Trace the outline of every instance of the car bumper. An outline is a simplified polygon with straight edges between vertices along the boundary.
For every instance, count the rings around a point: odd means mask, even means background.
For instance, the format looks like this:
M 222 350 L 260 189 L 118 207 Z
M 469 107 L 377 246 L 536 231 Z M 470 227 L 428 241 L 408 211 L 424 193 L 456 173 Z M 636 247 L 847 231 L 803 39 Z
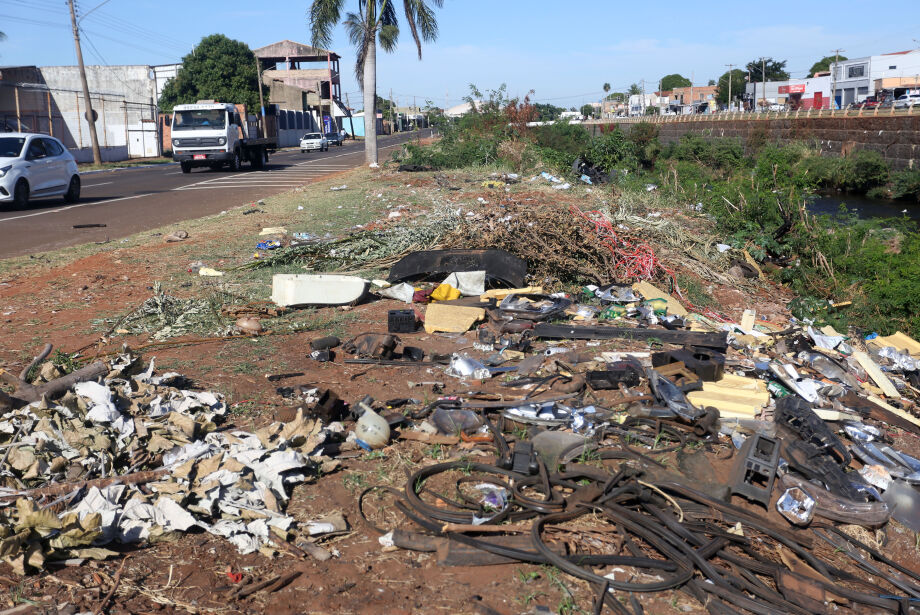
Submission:
M 309 150 L 313 150 L 318 151 L 324 148 L 321 144 L 301 144 L 300 149 L 305 151 Z
M 18 177 L 12 177 L 8 175 L 0 179 L 0 202 L 9 202 L 13 201 L 14 186 Z
M 216 162 L 229 162 L 233 157 L 233 153 L 225 151 L 189 151 L 191 152 L 173 153 L 173 159 L 178 162 L 187 162 L 194 166 L 207 166 Z M 202 155 L 205 158 L 200 158 Z M 197 155 L 199 158 L 195 158 Z

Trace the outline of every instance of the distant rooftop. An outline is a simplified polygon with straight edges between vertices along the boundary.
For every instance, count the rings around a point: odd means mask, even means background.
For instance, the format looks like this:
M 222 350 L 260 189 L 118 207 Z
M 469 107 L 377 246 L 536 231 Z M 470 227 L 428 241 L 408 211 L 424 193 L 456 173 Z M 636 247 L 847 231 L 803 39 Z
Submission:
M 311 62 L 326 61 L 329 56 L 334 60 L 341 59 L 339 55 L 331 51 L 292 41 L 288 39 L 253 50 L 254 54 L 265 63 L 298 62 Z

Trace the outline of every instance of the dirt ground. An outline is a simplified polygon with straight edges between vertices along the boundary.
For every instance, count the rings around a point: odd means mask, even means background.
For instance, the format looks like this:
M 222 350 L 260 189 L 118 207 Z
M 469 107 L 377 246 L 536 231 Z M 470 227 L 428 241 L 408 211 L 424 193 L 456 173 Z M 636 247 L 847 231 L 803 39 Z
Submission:
M 528 613 L 540 605 L 559 613 L 591 613 L 593 589 L 551 567 L 517 564 L 474 567 L 437 565 L 435 554 L 382 548 L 376 532 L 362 521 L 356 506 L 357 495 L 370 485 L 404 486 L 408 471 L 449 459 L 492 460 L 492 448 L 487 445 L 438 446 L 398 440 L 378 453 L 355 451 L 345 454 L 340 468 L 294 488 L 287 512 L 301 523 L 338 510 L 345 514 L 350 530 L 319 543 L 336 556 L 324 562 L 282 554 L 269 558 L 259 553 L 242 556 L 227 541 L 203 532 L 186 534 L 177 540 L 123 549 L 124 559 L 54 567 L 20 579 L 6 564 L 0 564 L 0 602 L 25 612 L 74 613 L 93 611 L 113 589 L 121 566 L 120 580 L 104 610 L 109 613 L 392 613 Z M 81 351 L 86 360 L 116 350 L 123 344 L 140 350 L 145 360 L 155 355 L 158 369 L 181 371 L 201 389 L 223 391 L 231 405 L 230 422 L 247 430 L 290 415 L 296 403 L 277 394 L 278 386 L 313 385 L 331 389 L 351 403 L 368 394 L 378 400 L 411 397 L 423 402 L 439 395 L 429 386 L 409 388 L 408 382 L 444 381 L 444 396 L 466 390 L 439 369 L 345 365 L 340 351 L 332 363 L 318 363 L 308 358 L 310 340 L 330 333 L 346 338 L 365 331 L 386 332 L 386 310 L 404 307 L 396 301 L 382 300 L 351 307 L 307 310 L 293 316 L 300 323 L 314 323 L 313 329 L 287 334 L 280 321 L 264 320 L 267 334 L 254 338 L 219 339 L 179 346 L 151 346 L 148 336 L 116 335 L 107 339 L 104 319 L 130 312 L 150 296 L 155 282 L 162 282 L 179 295 L 207 291 L 214 283 L 188 273 L 188 262 L 200 259 L 220 269 L 245 261 L 260 228 L 283 224 L 299 231 L 292 219 L 297 203 L 314 203 L 328 198 L 328 185 L 323 184 L 264 205 L 265 214 L 242 215 L 250 203 L 199 226 L 184 243 L 163 243 L 160 233 L 152 233 L 125 246 L 104 246 L 73 261 L 61 256 L 18 263 L 0 273 L 0 365 L 19 368 L 47 341 L 63 352 Z M 344 179 L 353 185 L 353 217 L 335 221 L 339 228 L 387 219 L 387 212 L 398 206 L 409 215 L 422 212 L 415 193 L 434 184 L 429 175 L 408 178 L 387 172 L 371 177 L 358 174 Z M 787 292 L 766 282 L 747 290 L 709 285 L 714 308 L 733 319 L 752 306 L 770 322 L 785 323 Z M 886 529 L 886 553 L 914 570 L 920 566 L 920 551 L 913 533 L 892 522 Z M 678 591 L 638 596 L 647 614 L 704 612 L 696 601 Z M 238 599 L 228 571 L 256 581 L 293 571 L 302 573 L 283 588 Z M 472 348 L 474 334 L 454 338 L 422 333 L 402 335 L 404 342 L 438 354 Z M 258 285 L 266 299 L 268 277 L 252 273 L 236 290 L 242 295 Z M 731 461 L 709 456 L 714 479 L 726 478 Z M 894 444 L 916 454 L 920 448 L 917 438 L 900 432 Z M 300 220 L 300 229 L 317 229 L 330 220 L 319 210 L 312 219 Z M 593 351 L 649 348 L 612 341 L 589 347 Z M 453 197 L 474 203 L 479 194 L 495 197 L 472 187 Z M 671 454 L 661 461 L 676 472 L 683 472 L 683 459 Z M 305 375 L 270 383 L 265 375 L 300 371 Z M 772 507 L 766 515 L 779 524 L 785 523 Z M 377 521 L 393 521 L 390 511 L 383 510 Z M 500 391 L 495 382 L 481 385 L 487 391 Z M 834 563 L 848 565 L 839 553 Z M 584 341 L 570 347 L 586 349 Z

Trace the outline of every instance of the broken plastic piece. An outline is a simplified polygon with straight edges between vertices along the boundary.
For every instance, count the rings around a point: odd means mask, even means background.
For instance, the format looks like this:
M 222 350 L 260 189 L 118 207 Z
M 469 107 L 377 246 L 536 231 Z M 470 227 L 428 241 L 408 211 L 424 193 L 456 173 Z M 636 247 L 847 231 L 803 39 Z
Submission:
M 573 304 L 573 300 L 566 298 L 556 298 L 545 295 L 510 295 L 503 299 L 499 306 L 499 310 L 505 315 L 521 319 L 541 321 L 561 314 Z
M 776 411 L 774 421 L 785 428 L 790 436 L 796 436 L 812 444 L 824 452 L 833 456 L 841 464 L 845 466 L 850 463 L 851 457 L 844 445 L 830 429 L 825 422 L 815 414 L 809 404 L 794 396 L 781 397 L 776 402 Z
M 605 370 L 590 371 L 586 373 L 586 380 L 588 385 L 595 390 L 613 390 L 617 389 L 619 384 L 623 384 L 630 387 L 638 386 L 641 381 L 641 368 L 629 361 L 619 361 L 612 363 L 608 363 Z
M 342 305 L 355 302 L 363 297 L 369 286 L 369 281 L 355 276 L 323 274 L 319 275 L 305 274 L 277 274 L 273 276 L 271 300 L 278 305 L 285 307 L 300 305 Z
M 780 452 L 779 441 L 759 434 L 755 434 L 744 442 L 733 470 L 732 483 L 732 493 L 741 495 L 768 507 L 773 487 Z
M 409 309 L 405 310 L 388 310 L 388 333 L 412 333 L 416 331 L 417 327 L 417 318 L 414 310 Z
M 691 371 L 696 374 L 704 381 L 717 381 L 721 379 L 724 372 L 725 356 L 712 350 L 697 348 L 686 348 L 681 349 L 652 353 L 652 367 L 658 367 L 672 363 L 681 362 Z
M 802 526 L 808 525 L 811 521 L 814 515 L 816 503 L 814 499 L 807 493 L 799 487 L 793 487 L 787 489 L 779 498 L 776 503 L 777 511 L 791 523 Z
M 524 278 L 527 272 L 527 265 L 525 261 L 503 250 L 494 249 L 492 250 L 455 250 L 421 251 L 411 253 L 396 263 L 391 270 L 387 281 L 394 282 L 412 279 L 419 279 L 426 276 L 456 272 L 485 271 L 488 278 L 501 281 L 511 286 L 519 287 L 524 285 Z

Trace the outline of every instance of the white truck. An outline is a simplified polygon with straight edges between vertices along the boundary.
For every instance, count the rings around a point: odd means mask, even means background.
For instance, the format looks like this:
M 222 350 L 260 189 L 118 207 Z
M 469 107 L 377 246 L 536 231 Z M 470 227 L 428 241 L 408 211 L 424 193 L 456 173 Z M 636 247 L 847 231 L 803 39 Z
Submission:
M 244 105 L 236 105 L 208 100 L 190 104 L 183 104 L 174 106 L 171 128 L 171 139 L 173 159 L 181 164 L 182 173 L 190 173 L 193 167 L 208 167 L 216 169 L 226 166 L 233 171 L 240 170 L 244 161 L 248 161 L 253 169 L 260 169 L 267 163 L 269 153 L 276 151 L 278 144 L 275 117 L 268 108 L 263 129 L 259 122 L 246 114 Z

